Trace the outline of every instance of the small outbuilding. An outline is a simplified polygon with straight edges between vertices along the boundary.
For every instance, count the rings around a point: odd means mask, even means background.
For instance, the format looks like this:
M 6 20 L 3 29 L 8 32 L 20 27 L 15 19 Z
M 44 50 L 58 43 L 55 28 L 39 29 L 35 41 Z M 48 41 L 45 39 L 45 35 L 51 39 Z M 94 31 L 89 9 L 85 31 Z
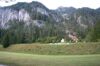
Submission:
M 62 37 L 61 42 L 62 43 L 66 42 L 65 41 Z

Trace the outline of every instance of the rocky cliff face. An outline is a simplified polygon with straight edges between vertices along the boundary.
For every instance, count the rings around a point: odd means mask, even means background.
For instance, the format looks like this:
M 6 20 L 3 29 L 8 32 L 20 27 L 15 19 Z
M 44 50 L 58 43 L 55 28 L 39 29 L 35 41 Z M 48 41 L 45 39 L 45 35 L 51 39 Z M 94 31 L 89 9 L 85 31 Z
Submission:
M 0 19 L 0 23 L 2 24 L 0 24 L 2 28 L 4 28 L 8 25 L 6 25 L 9 21 L 10 20 L 14 20 L 15 19 L 20 21 L 23 20 L 25 22 L 29 22 L 31 19 L 28 12 L 23 9 L 22 9 L 18 11 L 11 9 L 0 9 L 0 17 L 1 15 Z

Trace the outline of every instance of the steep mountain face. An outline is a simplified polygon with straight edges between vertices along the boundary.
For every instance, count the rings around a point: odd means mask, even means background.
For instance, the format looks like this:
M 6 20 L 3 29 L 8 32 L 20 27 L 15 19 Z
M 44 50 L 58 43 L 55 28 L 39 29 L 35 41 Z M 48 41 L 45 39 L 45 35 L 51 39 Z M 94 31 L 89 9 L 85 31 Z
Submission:
M 29 4 L 28 3 L 18 3 L 19 4 L 13 5 L 13 6 L 5 7 L 0 9 L 0 16 L 1 16 L 1 20 L 0 19 L 1 27 L 5 27 L 7 22 L 8 23 L 9 20 L 13 20 L 15 19 L 21 21 L 21 20 L 27 23 L 29 23 L 30 21 L 32 21 L 32 17 L 31 17 L 32 12 L 34 14 L 35 12 L 38 12 L 40 13 L 43 14 L 43 15 L 46 14 L 47 15 L 45 8 L 44 9 L 42 9 L 42 5 L 41 8 L 39 7 L 37 8 L 38 4 L 40 5 L 39 3 L 36 2 L 36 4 L 32 3 Z M 41 13 L 40 10 L 42 10 Z M 34 7 L 33 7 L 34 6 Z M 34 10 L 35 10 L 35 11 Z M 37 10 L 37 11 L 36 11 Z M 44 10 L 44 11 L 43 10 Z M 43 12 L 42 12 L 43 11 Z M 35 18 L 34 18 L 35 19 Z
M 30 32 L 36 34 L 34 33 L 39 33 L 37 34 L 42 35 L 41 37 L 47 34 L 44 34 L 47 32 L 48 33 L 47 36 L 53 36 L 53 35 L 50 34 L 54 34 L 55 37 L 57 35 L 61 35 L 63 38 L 66 33 L 68 36 L 69 32 L 70 34 L 73 33 L 71 34 L 75 33 L 74 34 L 76 33 L 79 37 L 81 36 L 85 36 L 86 34 L 86 30 L 87 32 L 89 28 L 93 27 L 95 23 L 100 17 L 100 8 L 96 9 L 96 10 L 88 8 L 84 8 L 76 9 L 72 7 L 66 8 L 68 7 L 59 7 L 59 8 L 55 10 L 51 10 L 47 8 L 42 4 L 38 2 L 32 1 L 34 2 L 28 3 L 18 3 L 14 5 L 6 7 L 1 7 L 0 10 L 0 28 L 5 29 L 11 29 L 12 26 L 16 26 L 18 27 L 22 25 L 17 26 L 19 25 L 17 24 L 20 24 L 22 21 L 23 26 L 24 25 L 22 30 L 24 30 L 23 32 L 29 33 L 30 35 Z M 39 32 L 40 30 L 42 32 Z M 37 31 L 38 29 L 39 31 Z M 35 37 L 37 37 L 36 35 Z
M 71 7 L 70 8 L 66 8 L 66 7 L 59 8 L 57 10 L 62 16 L 65 19 L 65 21 L 73 22 L 79 25 L 80 27 L 83 27 L 84 29 L 93 26 L 97 19 L 100 19 L 98 18 L 98 15 L 100 15 L 100 13 L 99 12 L 97 12 L 97 10 L 91 9 L 90 8 L 80 8 L 80 9 L 76 9 Z M 99 10 L 98 10 L 99 11 Z M 71 21 L 72 20 L 72 21 Z
M 77 9 L 70 7 L 71 8 L 61 7 L 56 10 L 57 11 L 60 13 L 64 20 L 63 20 L 65 25 L 66 22 L 66 25 L 70 28 L 71 27 L 76 28 L 73 30 L 77 30 L 77 29 L 81 31 L 85 31 L 90 28 L 94 26 L 94 25 L 97 21 L 98 20 L 100 19 L 99 16 L 100 16 L 100 12 L 99 9 L 93 10 L 95 9 L 85 8 L 81 8 Z M 69 25 L 70 25 L 70 26 L 69 27 Z
M 59 15 L 54 11 L 50 10 L 40 3 L 38 2 L 34 2 L 30 3 L 19 3 L 8 7 L 0 8 L 0 24 L 1 22 L 0 26 L 3 28 L 4 28 L 8 26 L 6 25 L 9 21 L 10 20 L 17 20 L 21 21 L 21 20 L 28 24 L 31 22 L 34 22 L 34 19 L 36 21 L 40 20 L 38 21 L 41 21 L 41 23 L 45 21 L 56 22 L 60 22 L 62 20 L 60 16 L 61 15 Z

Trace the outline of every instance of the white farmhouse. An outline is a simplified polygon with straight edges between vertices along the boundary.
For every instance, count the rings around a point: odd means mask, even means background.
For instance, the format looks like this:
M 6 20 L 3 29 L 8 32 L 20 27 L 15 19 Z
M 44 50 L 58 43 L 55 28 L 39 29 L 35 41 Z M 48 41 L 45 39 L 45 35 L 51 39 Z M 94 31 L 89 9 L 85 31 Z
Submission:
M 64 43 L 65 41 L 62 37 L 61 43 Z

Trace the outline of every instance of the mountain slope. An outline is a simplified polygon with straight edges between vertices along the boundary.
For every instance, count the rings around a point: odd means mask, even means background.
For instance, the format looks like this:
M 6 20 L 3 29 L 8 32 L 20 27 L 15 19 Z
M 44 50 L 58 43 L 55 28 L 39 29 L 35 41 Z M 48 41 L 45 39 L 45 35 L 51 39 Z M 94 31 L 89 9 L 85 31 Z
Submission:
M 100 15 L 100 10 L 99 8 L 94 10 L 95 9 L 85 8 L 81 8 L 77 9 L 72 7 L 59 7 L 59 8 L 55 10 L 51 10 L 46 7 L 42 4 L 38 2 L 32 1 L 34 2 L 28 3 L 21 2 L 11 6 L 3 7 L 0 8 L 0 33 L 4 35 L 2 35 L 0 36 L 2 41 L 2 39 L 6 33 L 13 34 L 14 36 L 14 37 L 10 39 L 14 39 L 13 40 L 17 39 L 19 41 L 15 41 L 15 43 L 30 42 L 34 42 L 39 41 L 37 42 L 41 41 L 41 42 L 46 40 L 46 42 L 59 42 L 62 38 L 66 38 L 64 39 L 68 40 L 72 38 L 69 38 L 69 35 L 75 36 L 79 39 L 80 38 L 85 38 L 86 34 L 90 28 L 94 27 L 95 24 L 98 19 L 99 19 Z M 5 33 L 1 32 L 3 31 L 7 31 Z M 48 41 L 49 38 L 52 41 Z M 44 39 L 41 38 L 44 37 Z M 14 43 L 13 41 L 12 43 Z M 54 40 L 56 41 L 53 41 Z

